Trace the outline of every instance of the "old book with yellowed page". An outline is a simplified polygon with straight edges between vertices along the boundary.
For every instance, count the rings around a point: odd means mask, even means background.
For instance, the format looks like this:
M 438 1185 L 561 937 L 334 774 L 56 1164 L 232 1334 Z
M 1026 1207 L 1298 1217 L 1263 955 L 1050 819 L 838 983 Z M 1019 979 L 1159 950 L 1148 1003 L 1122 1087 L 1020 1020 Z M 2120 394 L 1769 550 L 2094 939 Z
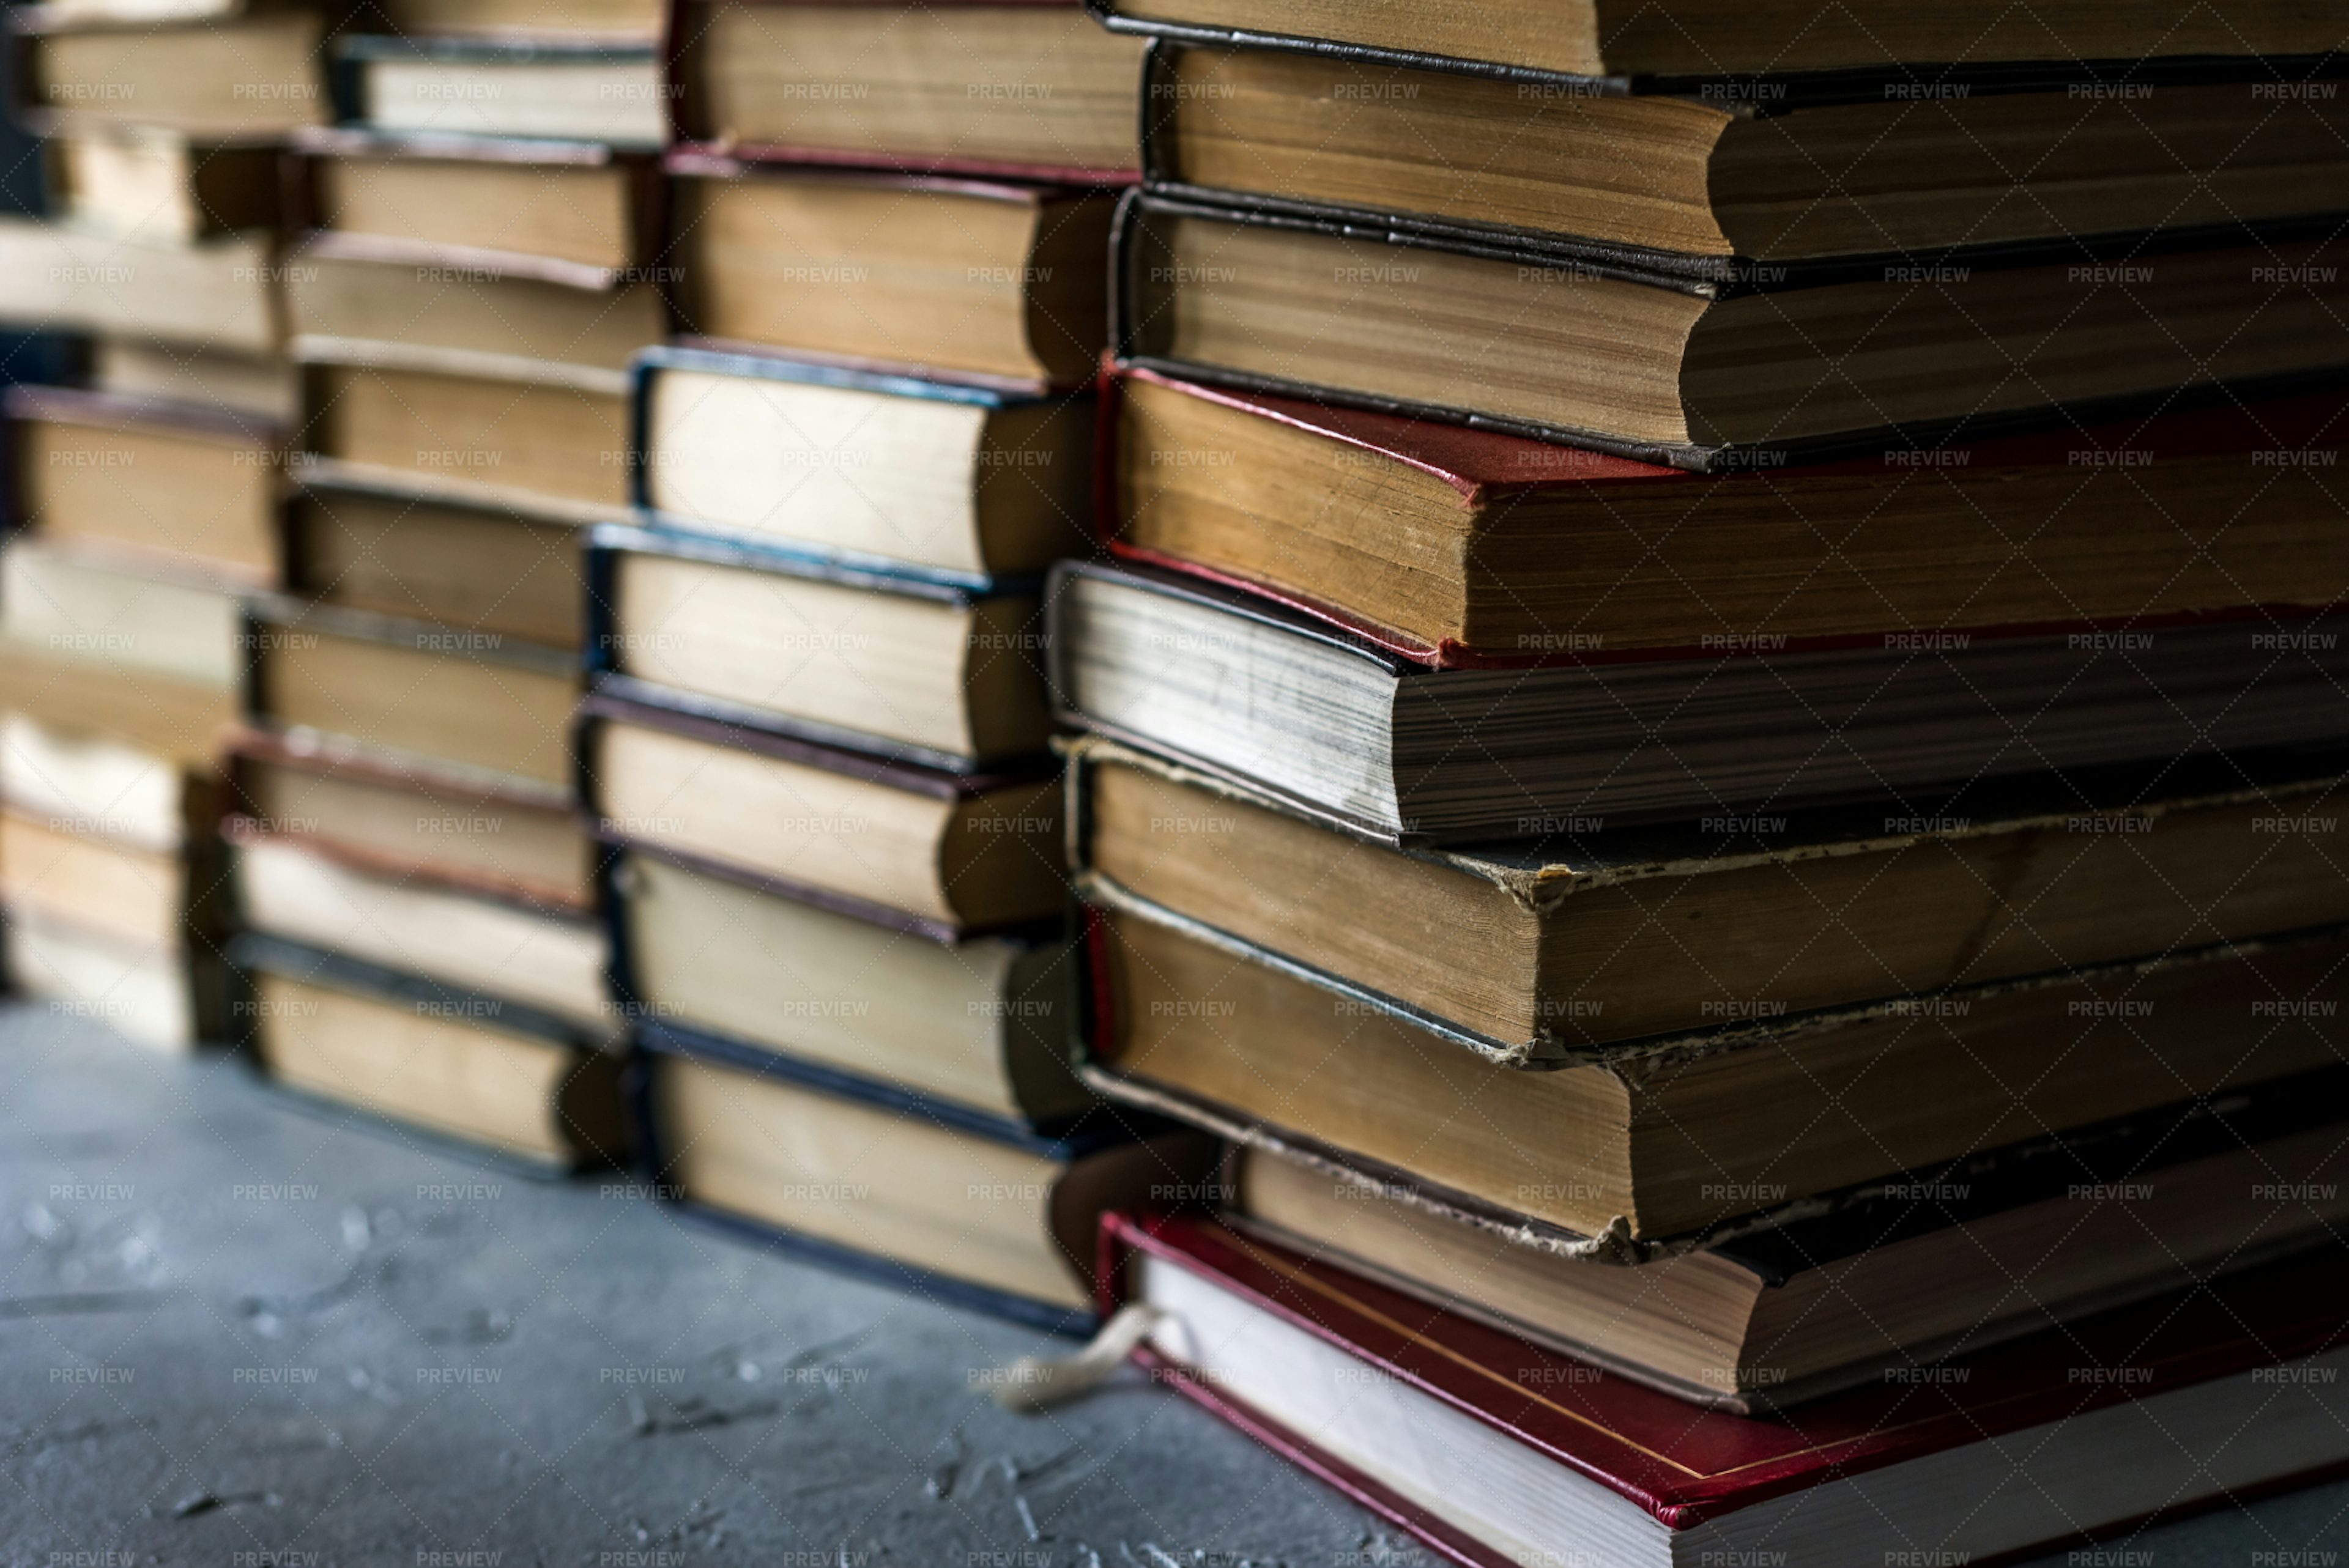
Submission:
M 508 998 L 442 985 L 318 949 L 249 933 L 235 939 L 230 953 L 252 985 L 246 1050 L 265 1078 L 318 1101 L 367 1114 L 513 1159 L 524 1165 L 559 1171 L 614 1164 L 627 1155 L 619 1090 L 620 1060 L 599 1031 Z
M 1807 813 L 1771 810 L 1640 829 L 1596 818 L 1547 823 L 1536 837 L 1448 849 L 1399 850 L 1311 820 L 1266 794 L 1096 737 L 1070 744 L 1070 860 L 1081 890 L 1100 903 L 1148 910 L 1222 939 L 1260 948 L 1332 985 L 1347 987 L 1495 1057 L 1553 1064 L 1619 1042 L 2024 977 L 2229 940 L 2246 940 L 2349 920 L 2349 893 L 2333 870 L 2344 820 L 2331 809 L 2344 757 L 2322 752 L 2271 759 L 2264 769 L 2222 760 L 2086 771 L 1973 790 L 1965 802 L 1878 802 Z
M 1275 956 L 1137 910 L 1095 910 L 1090 918 L 1089 1082 L 1120 1102 L 1176 1116 L 1229 1139 L 1360 1171 L 1451 1210 L 1541 1230 L 1569 1253 L 1652 1257 L 1736 1232 L 1777 1210 L 1989 1148 L 2327 1068 L 2337 1059 L 2344 927 L 2209 947 L 1789 1019 L 1773 1015 L 1600 1050 L 1548 1071 L 1475 1052 L 1367 997 L 1296 974 Z

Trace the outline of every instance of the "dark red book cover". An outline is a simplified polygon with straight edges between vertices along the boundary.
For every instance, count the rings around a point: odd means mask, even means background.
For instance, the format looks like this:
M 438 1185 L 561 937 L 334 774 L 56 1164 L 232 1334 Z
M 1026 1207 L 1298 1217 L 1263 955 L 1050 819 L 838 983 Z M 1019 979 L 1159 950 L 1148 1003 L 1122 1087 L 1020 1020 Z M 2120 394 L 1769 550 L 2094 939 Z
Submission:
M 1143 1253 L 1202 1274 L 1260 1308 L 1608 1488 L 1676 1531 L 1845 1477 L 1956 1449 L 2095 1410 L 2324 1353 L 2349 1342 L 2340 1302 L 2349 1284 L 2349 1251 L 2335 1247 L 2240 1273 L 2209 1289 L 2127 1306 L 1947 1364 L 1957 1374 L 1869 1387 L 1812 1402 L 1782 1416 L 1748 1417 L 1697 1407 L 1442 1310 L 1334 1266 L 1195 1217 L 1108 1215 L 1103 1222 L 1100 1272 L 1103 1315 L 1122 1304 L 1131 1258 Z M 1136 1357 L 1164 1373 L 1184 1392 L 1461 1562 L 1481 1564 L 1502 1559 L 1206 1380 L 1188 1377 L 1145 1345 Z M 2304 1479 L 2333 1467 L 2313 1460 Z
M 1072 187 L 1124 187 L 1139 183 L 1142 178 L 1139 135 L 1131 163 L 1105 169 L 1066 163 L 1038 163 L 979 158 L 906 155 L 791 144 L 743 142 L 714 139 L 705 125 L 688 57 L 700 13 L 710 9 L 715 0 L 672 0 L 664 65 L 673 150 L 688 156 L 706 155 L 756 164 L 828 166 L 918 175 L 1015 181 Z M 967 5 L 1054 7 L 1070 11 L 1075 19 L 1083 19 L 1082 0 L 926 0 L 922 11 Z M 781 8 L 794 5 L 838 4 L 838 0 L 740 0 L 744 4 Z M 902 0 L 851 0 L 854 5 L 896 6 Z
M 1123 386 L 1140 381 L 1288 427 L 1356 450 L 1379 454 L 1437 478 L 1457 492 L 1464 511 L 1530 496 L 1587 491 L 1601 505 L 1609 487 L 1764 485 L 1797 492 L 1806 481 L 1881 473 L 1905 464 L 1976 472 L 2039 468 L 2087 469 L 2095 462 L 2081 454 L 2110 454 L 2116 462 L 2251 451 L 2294 451 L 2337 447 L 2349 433 L 2349 393 L 2336 391 L 1975 442 L 1931 450 L 1892 449 L 1877 457 L 1777 469 L 1706 474 L 1501 432 L 1201 384 L 1106 360 L 1094 507 L 1104 544 L 1119 559 L 1174 571 L 1287 606 L 1430 667 L 1511 667 L 1677 656 L 1672 649 L 1562 657 L 1495 650 L 1453 641 L 1429 643 L 1307 593 L 1127 542 L 1118 495 L 1116 426 Z M 1967 628 L 1973 636 L 2020 635 L 2095 629 L 2086 622 Z M 1784 640 L 1782 651 L 1843 645 L 1881 645 L 1880 634 L 1847 638 Z M 2296 619 L 2315 612 L 2312 605 L 2247 606 L 2226 614 Z M 2214 618 L 2191 614 L 2130 617 L 2127 629 L 2137 631 Z

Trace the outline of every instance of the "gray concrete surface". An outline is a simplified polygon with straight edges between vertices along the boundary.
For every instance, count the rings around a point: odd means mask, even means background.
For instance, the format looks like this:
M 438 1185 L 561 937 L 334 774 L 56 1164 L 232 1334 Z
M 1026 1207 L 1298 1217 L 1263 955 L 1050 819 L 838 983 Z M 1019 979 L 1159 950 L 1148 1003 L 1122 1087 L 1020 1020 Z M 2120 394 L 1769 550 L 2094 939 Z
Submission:
M 289 1109 L 224 1061 L 161 1061 L 79 1021 L 18 1006 L 0 1012 L 0 1555 L 9 1568 L 132 1568 L 136 1565 L 686 1568 L 703 1563 L 996 1568 L 1115 1568 L 1423 1565 L 1430 1557 L 1188 1405 L 1128 1372 L 1112 1390 L 1042 1419 L 1009 1417 L 985 1401 L 972 1376 L 1043 1346 L 1038 1336 L 771 1257 L 666 1217 L 615 1182 L 535 1184 L 390 1135 Z M 2142 1534 L 2067 1568 L 2331 1568 L 2349 1539 L 2349 1484 L 2301 1492 Z

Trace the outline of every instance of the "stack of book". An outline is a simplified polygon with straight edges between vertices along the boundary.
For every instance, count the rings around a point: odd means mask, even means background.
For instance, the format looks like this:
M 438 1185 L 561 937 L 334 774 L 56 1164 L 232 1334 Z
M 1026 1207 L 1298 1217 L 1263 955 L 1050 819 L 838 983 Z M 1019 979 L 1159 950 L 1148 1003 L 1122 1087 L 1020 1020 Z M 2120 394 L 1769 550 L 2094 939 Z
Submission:
M 1046 567 L 1086 547 L 1112 180 L 1132 180 L 1140 45 L 1098 30 L 1072 5 L 825 5 L 688 3 L 672 44 L 681 140 L 669 156 L 685 338 L 637 361 L 637 527 L 598 529 L 590 555 L 593 685 L 577 744 L 593 813 L 616 857 L 607 885 L 623 1006 L 642 1049 L 641 1160 L 658 1189 L 697 1212 L 801 1253 L 1058 1328 L 1086 1319 L 1095 1212 L 1201 1175 L 1205 1145 L 1187 1134 L 1151 1142 L 1151 1121 L 1100 1109 L 1069 1068 L 1064 879 L 1039 593 Z
M 0 228 L 0 315 L 26 328 L 71 335 L 82 369 L 71 387 L 15 386 L 5 406 L 15 524 L 0 570 L 0 892 L 10 923 L 8 977 L 16 987 L 170 1049 L 231 1034 L 216 829 L 222 804 L 219 739 L 235 717 L 247 656 L 239 595 L 281 585 L 285 566 L 276 518 L 294 407 L 277 294 L 280 217 L 275 162 L 285 136 L 325 113 L 316 59 L 325 23 L 305 7 L 186 6 L 158 22 L 148 6 L 91 3 L 14 7 L 16 116 L 41 135 L 47 220 L 9 219 Z
M 1964 1561 L 2063 1541 L 2349 1460 L 2337 1316 L 2312 1305 L 2342 1278 L 2341 1000 L 2349 914 L 2335 810 L 2349 752 L 2341 502 L 2329 475 L 2349 412 L 2338 267 L 2339 23 L 2272 13 L 2245 33 L 2178 31 L 2143 62 L 2144 34 L 2049 36 L 1913 6 L 1877 31 L 1815 7 L 1110 2 L 1112 26 L 1153 35 L 1144 175 L 1119 216 L 1107 562 L 1060 567 L 1050 587 L 1057 697 L 1074 724 L 1068 841 L 1085 913 L 1087 1082 L 1228 1140 L 1216 1216 L 1113 1217 L 1104 1299 L 1154 1312 L 1144 1353 L 1195 1396 L 1462 1562 Z
M 351 118 L 300 133 L 286 190 L 295 239 L 285 272 L 291 355 L 302 369 L 305 422 L 288 520 L 290 592 L 253 601 L 252 725 L 234 745 L 243 810 L 233 820 L 242 963 L 253 979 L 254 1049 L 267 1074 L 299 1089 L 546 1165 L 602 1164 L 623 1150 L 617 1027 L 605 997 L 606 944 L 593 915 L 596 852 L 578 817 L 570 737 L 586 631 L 580 534 L 627 515 L 630 357 L 668 331 L 661 270 L 655 6 L 398 4 L 338 41 Z

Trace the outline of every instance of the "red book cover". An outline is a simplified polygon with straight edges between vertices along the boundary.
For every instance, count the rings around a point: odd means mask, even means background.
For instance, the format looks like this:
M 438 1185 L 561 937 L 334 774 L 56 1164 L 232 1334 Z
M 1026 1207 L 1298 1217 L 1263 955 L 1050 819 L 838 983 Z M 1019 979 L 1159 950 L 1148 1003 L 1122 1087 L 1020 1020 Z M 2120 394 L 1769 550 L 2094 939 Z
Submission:
M 1611 1491 L 1677 1532 L 1846 1477 L 1995 1441 L 2013 1433 L 2324 1354 L 2349 1343 L 2340 1302 L 2349 1284 L 2349 1252 L 2335 1247 L 2241 1273 L 2208 1290 L 2137 1304 L 1940 1366 L 1930 1375 L 1837 1394 L 1774 1417 L 1746 1417 L 1695 1406 L 1439 1309 L 1331 1265 L 1195 1217 L 1108 1215 L 1103 1222 L 1100 1278 L 1104 1315 L 1123 1303 L 1138 1254 L 1177 1264 L 1286 1323 Z M 1146 1342 L 1136 1357 L 1192 1398 L 1460 1563 L 1497 1565 L 1506 1559 L 1241 1400 L 1226 1382 L 1171 1363 Z M 2302 1481 L 2344 1467 L 2337 1456 L 2313 1452 L 2261 1486 Z M 2127 1520 L 2079 1520 L 2082 1535 L 2101 1535 L 2182 1506 L 2167 1499 Z M 2308 1381 L 2330 1386 L 2329 1368 L 2313 1367 Z M 2240 1487 L 2207 1501 L 2238 1500 Z
M 1017 181 L 1077 187 L 1124 187 L 1141 182 L 1139 134 L 1131 161 L 1101 169 L 1072 163 L 1016 161 L 985 158 L 914 156 L 788 143 L 752 143 L 716 138 L 706 123 L 688 57 L 702 14 L 710 9 L 714 0 L 673 0 L 664 66 L 673 144 L 678 152 L 718 156 L 745 162 L 827 166 L 920 175 Z M 1082 10 L 1082 0 L 928 0 L 922 11 L 981 5 L 1059 8 L 1069 12 L 1073 25 L 1095 26 Z M 837 4 L 837 0 L 741 0 L 747 4 L 781 8 L 795 5 Z M 895 6 L 901 0 L 852 0 L 853 5 Z
M 1095 512 L 1106 548 L 1120 559 L 1177 572 L 1285 605 L 1430 667 L 1508 667 L 1676 656 L 1672 649 L 1560 657 L 1483 648 L 1450 640 L 1433 644 L 1375 623 L 1308 593 L 1126 542 L 1116 469 L 1119 389 L 1131 381 L 1159 387 L 1405 464 L 1444 481 L 1458 494 L 1464 510 L 1506 502 L 1513 498 L 1585 490 L 1601 501 L 1609 487 L 1760 485 L 1795 491 L 1806 482 L 1908 467 L 1979 473 L 2023 469 L 2091 469 L 2104 462 L 2138 466 L 2158 459 L 2250 451 L 2300 452 L 2337 448 L 2349 433 L 2349 393 L 2336 391 L 1925 449 L 1891 449 L 1878 457 L 1778 469 L 1706 474 L 1486 429 L 1206 386 L 1111 360 L 1105 366 Z M 2039 634 L 2095 628 L 2096 622 L 1968 628 L 1976 636 Z M 1841 645 L 1881 645 L 1880 634 L 1850 638 L 1784 640 L 1780 651 Z M 2243 606 L 2229 615 L 2300 618 L 2314 612 L 2310 605 Z M 2209 614 L 2129 617 L 2130 631 L 2209 620 Z

